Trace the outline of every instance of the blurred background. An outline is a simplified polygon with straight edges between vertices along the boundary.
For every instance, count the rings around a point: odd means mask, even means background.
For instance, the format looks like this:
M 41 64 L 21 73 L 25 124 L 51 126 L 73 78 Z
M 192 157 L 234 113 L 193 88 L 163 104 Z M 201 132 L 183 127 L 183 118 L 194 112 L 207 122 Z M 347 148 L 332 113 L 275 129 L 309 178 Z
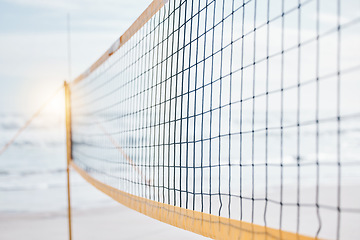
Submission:
M 151 0 L 126 1 L 122 0 L 89 1 L 81 0 L 47 1 L 43 0 L 0 0 L 0 149 L 5 145 L 32 115 L 63 83 L 63 81 L 75 78 L 89 67 L 129 27 L 151 2 Z M 64 92 L 60 91 L 42 112 L 22 134 L 7 151 L 0 155 L 0 239 L 67 239 L 66 150 L 65 142 L 64 101 Z M 141 237 L 159 239 L 171 236 L 182 238 L 185 236 L 200 237 L 156 221 L 123 207 L 89 185 L 73 171 L 71 175 L 74 239 L 135 239 Z M 68 51 L 67 18 L 68 13 L 70 17 L 71 66 L 70 75 L 68 69 Z M 141 232 L 135 231 L 139 224 L 143 225 Z
M 153 1 L 147 0 L 126 1 L 122 0 L 59 0 L 55 1 L 37 0 L 0 0 L 0 240 L 25 239 L 68 239 L 64 91 L 60 91 L 6 152 L 1 153 L 2 148 L 51 95 L 63 85 L 64 80 L 70 81 L 83 72 L 103 54 Z M 359 126 L 359 57 L 360 2 L 356 0 L 343 0 L 341 23 L 348 26 L 341 30 L 341 116 L 352 116 L 347 120 L 342 118 L 341 147 L 342 162 L 349 164 L 342 167 L 341 179 L 343 199 L 341 203 L 358 211 L 350 219 L 351 211 L 343 212 L 345 232 L 356 235 L 360 193 L 359 188 L 359 153 L 360 149 Z M 201 239 L 202 237 L 146 217 L 117 203 L 88 184 L 76 173 L 71 171 L 71 198 L 73 213 L 73 239 Z M 320 79 L 327 78 L 320 89 L 327 89 L 319 95 L 315 93 L 316 59 L 316 40 L 302 47 L 301 80 L 311 80 L 301 92 L 301 117 L 308 121 L 315 120 L 315 98 L 320 95 L 320 119 L 337 116 L 335 109 L 338 83 L 335 70 L 338 66 L 336 32 L 338 22 L 336 1 L 322 0 L 319 20 L 320 42 L 318 51 Z M 315 126 L 305 127 L 302 138 L 301 155 L 305 162 L 315 161 L 317 157 L 325 164 L 336 163 L 337 140 L 337 119 L 333 117 L 333 123 L 325 122 L 321 127 L 322 134 L 319 154 L 315 154 Z M 303 11 L 301 38 L 312 40 L 316 38 L 316 1 L 308 1 L 307 10 Z M 337 193 L 333 189 L 338 181 L 338 167 L 323 167 L 321 178 L 324 203 L 337 199 L 327 197 L 327 193 L 332 196 Z M 296 122 L 296 84 L 284 102 L 286 124 Z M 286 160 L 293 163 L 297 161 L 295 130 L 285 137 L 284 154 Z M 284 75 L 290 84 L 297 83 L 297 66 L 294 53 L 285 63 Z M 273 23 L 270 54 L 281 49 L 280 17 L 277 22 Z M 286 31 L 285 44 L 297 42 L 297 18 L 289 19 Z M 271 83 L 279 83 L 282 66 L 280 55 L 271 62 Z M 270 107 L 270 118 L 278 119 L 281 98 L 279 90 Z M 252 107 L 249 103 L 244 111 L 244 125 L 251 131 Z M 315 171 L 302 171 L 308 174 L 303 177 L 305 187 L 308 182 L 313 183 L 317 175 Z M 265 57 L 265 41 L 258 41 L 257 51 Z M 266 74 L 264 62 L 256 67 L 260 77 Z M 249 85 L 242 97 L 250 99 L 253 85 Z M 70 28 L 70 58 L 68 54 L 68 15 Z M 298 0 L 288 0 L 286 4 L 297 7 Z M 245 78 L 251 79 L 253 71 L 244 71 Z M 258 39 L 266 39 L 265 32 L 258 31 Z M 254 60 L 249 53 L 244 62 L 250 64 Z M 294 180 L 289 186 L 294 189 L 296 175 L 288 171 Z M 247 149 L 251 149 L 250 136 L 246 142 Z M 274 152 L 279 149 L 274 140 Z M 251 159 L 250 152 L 243 159 Z M 328 229 L 335 231 L 335 227 L 328 225 Z M 215 45 L 220 46 L 219 41 L 214 39 Z M 254 52 L 251 46 L 245 51 Z M 265 14 L 259 15 L 265 22 Z M 240 37 L 240 31 L 233 34 Z M 274 84 L 270 89 L 280 86 Z M 241 88 L 234 85 L 233 89 Z M 328 218 L 334 221 L 338 218 Z

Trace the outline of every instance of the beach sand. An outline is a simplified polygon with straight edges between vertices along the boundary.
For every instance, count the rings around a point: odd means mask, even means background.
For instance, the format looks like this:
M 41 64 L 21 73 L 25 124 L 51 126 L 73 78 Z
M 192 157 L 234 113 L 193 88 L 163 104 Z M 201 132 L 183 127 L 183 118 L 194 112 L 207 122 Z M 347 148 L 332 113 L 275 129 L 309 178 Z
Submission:
M 207 239 L 199 235 L 166 224 L 141 214 L 118 203 L 89 184 L 76 173 L 72 171 L 71 176 L 71 200 L 73 208 L 72 212 L 73 240 L 83 240 L 148 239 L 170 239 L 174 240 L 181 239 Z M 8 191 L 0 193 L 0 206 L 4 207 L 0 213 L 0 240 L 47 240 L 68 239 L 67 205 L 66 187 L 62 185 L 58 187 L 24 191 Z M 360 218 L 358 211 L 346 211 L 341 212 L 341 239 L 356 239 L 360 234 L 360 229 L 358 225 Z M 333 209 L 320 208 L 322 224 L 320 238 L 325 239 L 335 239 L 337 227 L 337 211 Z M 302 234 L 313 236 L 318 228 L 317 216 L 314 207 L 302 207 L 300 213 L 300 229 Z M 353 178 L 353 185 L 345 185 L 341 187 L 342 199 L 342 204 L 348 208 L 358 209 L 360 198 L 358 182 L 358 178 Z M 297 214 L 296 207 L 284 207 L 283 228 L 288 231 L 296 231 Z M 336 202 L 331 202 L 338 193 L 333 186 L 321 186 L 319 193 L 319 200 L 322 205 L 336 206 Z M 269 227 L 278 228 L 279 216 L 279 211 L 276 204 L 271 204 L 267 214 Z M 316 192 L 314 187 L 304 186 L 301 190 L 302 201 L 310 203 L 314 201 Z M 291 184 L 284 187 L 284 200 L 288 202 L 296 202 L 296 189 Z M 243 216 L 245 221 L 251 221 L 251 201 L 243 201 Z M 263 202 L 257 202 L 255 221 L 259 224 L 263 224 Z M 278 188 L 269 188 L 269 196 L 273 198 L 280 196 Z M 236 215 L 239 211 L 237 202 L 232 201 L 233 206 L 232 210 L 233 218 L 237 219 Z M 65 179 L 64 173 L 57 177 Z
M 208 239 L 201 236 L 172 226 L 153 219 L 118 204 L 118 206 L 97 208 L 89 210 L 73 210 L 73 240 L 94 240 L 99 239 L 103 240 L 136 239 L 170 239 L 174 240 L 179 239 Z M 18 240 L 22 239 L 33 240 L 44 240 L 42 239 L 61 240 L 68 239 L 67 213 L 65 211 L 61 212 L 35 213 L 1 213 L 0 218 L 0 240 Z

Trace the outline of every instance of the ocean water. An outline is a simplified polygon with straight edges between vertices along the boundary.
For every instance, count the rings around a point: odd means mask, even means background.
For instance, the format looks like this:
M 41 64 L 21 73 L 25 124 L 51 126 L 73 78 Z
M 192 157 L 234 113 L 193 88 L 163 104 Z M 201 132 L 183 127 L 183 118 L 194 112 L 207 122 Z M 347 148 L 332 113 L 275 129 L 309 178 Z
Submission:
M 49 113 L 45 114 L 41 114 L 0 157 L 0 213 L 49 212 L 64 211 L 67 207 L 66 153 L 65 138 L 65 126 L 64 117 L 60 114 Z M 76 193 L 76 197 L 72 198 L 72 207 L 80 209 L 106 206 L 112 203 L 110 199 L 102 194 L 97 192 L 78 175 L 72 171 L 71 174 L 71 190 Z M 1 147 L 9 140 L 31 115 L 22 113 L 4 113 L 0 115 L 0 145 Z

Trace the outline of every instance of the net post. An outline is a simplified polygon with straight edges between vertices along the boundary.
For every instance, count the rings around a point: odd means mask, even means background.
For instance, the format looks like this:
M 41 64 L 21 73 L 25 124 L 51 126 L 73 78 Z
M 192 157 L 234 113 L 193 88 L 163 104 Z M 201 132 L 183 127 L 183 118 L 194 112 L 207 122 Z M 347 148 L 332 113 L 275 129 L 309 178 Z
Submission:
M 69 240 L 72 240 L 71 221 L 71 211 L 70 190 L 70 162 L 72 157 L 71 136 L 71 119 L 70 98 L 70 92 L 69 85 L 65 80 L 64 82 L 65 102 L 65 107 L 66 121 L 65 119 L 66 127 L 66 138 L 67 158 L 67 186 L 68 206 L 68 220 L 69 236 Z

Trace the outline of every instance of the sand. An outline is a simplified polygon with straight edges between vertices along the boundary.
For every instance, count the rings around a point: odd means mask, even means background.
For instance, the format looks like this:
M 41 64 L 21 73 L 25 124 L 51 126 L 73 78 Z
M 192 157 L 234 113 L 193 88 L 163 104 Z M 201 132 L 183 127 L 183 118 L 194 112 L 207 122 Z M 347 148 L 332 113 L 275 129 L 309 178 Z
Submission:
M 174 240 L 179 239 L 208 239 L 201 236 L 172 226 L 158 221 L 143 215 L 135 211 L 118 204 L 118 206 L 110 207 L 105 207 L 88 210 L 73 210 L 73 240 L 94 240 L 99 239 L 103 240 L 136 239 L 170 239 Z M 68 239 L 67 216 L 65 211 L 63 212 L 33 213 L 1 213 L 0 218 L 0 240 L 19 240 L 23 239 L 32 240 L 44 240 L 42 239 L 61 240 Z

